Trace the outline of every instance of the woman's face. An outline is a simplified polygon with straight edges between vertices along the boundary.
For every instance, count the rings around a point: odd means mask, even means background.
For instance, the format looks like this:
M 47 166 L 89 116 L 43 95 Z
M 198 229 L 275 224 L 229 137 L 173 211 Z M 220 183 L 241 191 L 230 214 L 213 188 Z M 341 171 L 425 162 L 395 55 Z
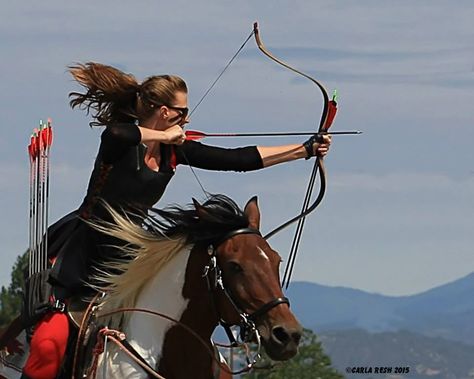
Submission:
M 175 99 L 172 104 L 167 104 L 161 107 L 164 117 L 167 122 L 167 126 L 179 125 L 182 126 L 189 122 L 188 115 L 188 111 L 187 93 L 183 92 L 177 92 L 175 95 Z

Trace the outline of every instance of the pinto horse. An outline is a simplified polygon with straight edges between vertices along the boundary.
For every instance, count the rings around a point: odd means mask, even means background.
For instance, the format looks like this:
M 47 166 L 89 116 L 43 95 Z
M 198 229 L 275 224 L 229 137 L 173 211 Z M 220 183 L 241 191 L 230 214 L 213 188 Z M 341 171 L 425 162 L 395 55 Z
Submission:
M 227 196 L 214 195 L 201 205 L 195 199 L 189 207 L 173 207 L 163 210 L 152 210 L 144 225 L 133 222 L 127 217 L 111 209 L 114 222 L 95 225 L 101 231 L 129 243 L 123 248 L 126 259 L 109 263 L 107 269 L 113 268 L 114 274 L 98 271 L 93 281 L 108 289 L 96 312 L 96 320 L 111 330 L 119 330 L 130 348 L 131 354 L 112 344 L 110 337 L 103 353 L 98 356 L 92 375 L 98 379 L 119 378 L 153 378 L 144 368 L 155 371 L 155 377 L 208 379 L 216 378 L 214 360 L 209 352 L 216 351 L 210 338 L 218 324 L 240 326 L 242 341 L 260 341 L 267 354 L 274 360 L 287 360 L 296 354 L 303 329 L 289 308 L 289 302 L 282 292 L 279 277 L 280 257 L 259 233 L 260 215 L 256 196 L 250 200 L 243 211 Z M 79 367 L 76 378 L 91 374 L 91 368 Z

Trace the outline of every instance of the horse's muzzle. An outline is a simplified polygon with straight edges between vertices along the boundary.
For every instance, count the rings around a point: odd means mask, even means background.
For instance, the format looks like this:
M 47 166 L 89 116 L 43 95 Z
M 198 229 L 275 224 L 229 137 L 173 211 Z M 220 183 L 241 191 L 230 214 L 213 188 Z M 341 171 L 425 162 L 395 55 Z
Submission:
M 302 336 L 302 329 L 300 326 L 296 327 L 287 327 L 283 325 L 276 325 L 271 330 L 270 336 L 267 338 L 263 338 L 263 344 L 267 353 L 271 359 L 278 361 L 288 360 L 297 354 L 298 350 L 298 346 Z

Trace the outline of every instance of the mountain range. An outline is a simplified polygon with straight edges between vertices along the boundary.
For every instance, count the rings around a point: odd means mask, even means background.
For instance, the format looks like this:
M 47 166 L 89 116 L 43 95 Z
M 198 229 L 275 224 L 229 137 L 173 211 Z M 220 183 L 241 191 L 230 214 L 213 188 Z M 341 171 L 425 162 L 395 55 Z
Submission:
M 474 346 L 437 337 L 428 337 L 415 333 L 407 331 L 372 333 L 359 329 L 349 330 L 325 332 L 318 334 L 319 340 L 322 344 L 325 353 L 329 355 L 333 366 L 348 379 L 364 379 L 368 378 L 387 379 L 474 379 Z
M 292 309 L 304 326 L 313 330 L 318 334 L 322 332 L 360 329 L 370 332 L 390 332 L 404 330 L 420 334 L 429 337 L 441 337 L 446 339 L 474 345 L 474 272 L 464 277 L 452 282 L 415 295 L 398 297 L 381 295 L 343 287 L 332 287 L 306 282 L 292 282 L 287 294 L 291 301 Z
M 290 298 L 292 309 L 303 325 L 316 333 L 326 354 L 330 356 L 333 366 L 348 379 L 474 379 L 474 272 L 465 277 L 418 294 L 407 296 L 386 296 L 344 287 L 333 287 L 307 282 L 293 282 L 286 295 Z M 374 372 L 377 367 L 389 368 L 393 371 L 382 374 Z M 407 371 L 394 372 L 398 369 Z

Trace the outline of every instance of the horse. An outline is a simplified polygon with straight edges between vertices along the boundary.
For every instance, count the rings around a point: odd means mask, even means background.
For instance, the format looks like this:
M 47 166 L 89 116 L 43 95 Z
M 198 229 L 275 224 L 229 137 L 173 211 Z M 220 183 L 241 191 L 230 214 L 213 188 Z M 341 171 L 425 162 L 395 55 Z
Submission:
M 259 342 L 272 360 L 288 360 L 296 354 L 303 329 L 289 308 L 289 300 L 283 295 L 279 275 L 280 257 L 260 234 L 260 213 L 256 196 L 249 200 L 243 211 L 229 198 L 223 195 L 212 195 L 202 204 L 193 199 L 193 203 L 185 207 L 172 206 L 166 209 L 152 209 L 144 222 L 138 223 L 131 218 L 109 207 L 114 222 L 94 224 L 102 232 L 125 241 L 126 245 L 122 246 L 124 259 L 107 263 L 107 270 L 97 269 L 92 281 L 100 288 L 107 288 L 105 295 L 94 311 L 95 321 L 107 326 L 105 330 L 110 332 L 107 347 L 102 354 L 96 354 L 94 368 L 80 368 L 76 371 L 98 379 L 163 377 L 169 379 L 191 378 L 202 379 L 215 378 L 215 358 L 210 354 L 216 350 L 210 337 L 219 324 L 224 325 L 231 339 L 233 335 L 229 330 L 228 325 L 239 325 L 242 340 Z M 111 341 L 118 341 L 118 346 L 114 346 Z M 98 343 L 105 340 L 97 337 Z M 220 365 L 224 372 L 229 370 Z

